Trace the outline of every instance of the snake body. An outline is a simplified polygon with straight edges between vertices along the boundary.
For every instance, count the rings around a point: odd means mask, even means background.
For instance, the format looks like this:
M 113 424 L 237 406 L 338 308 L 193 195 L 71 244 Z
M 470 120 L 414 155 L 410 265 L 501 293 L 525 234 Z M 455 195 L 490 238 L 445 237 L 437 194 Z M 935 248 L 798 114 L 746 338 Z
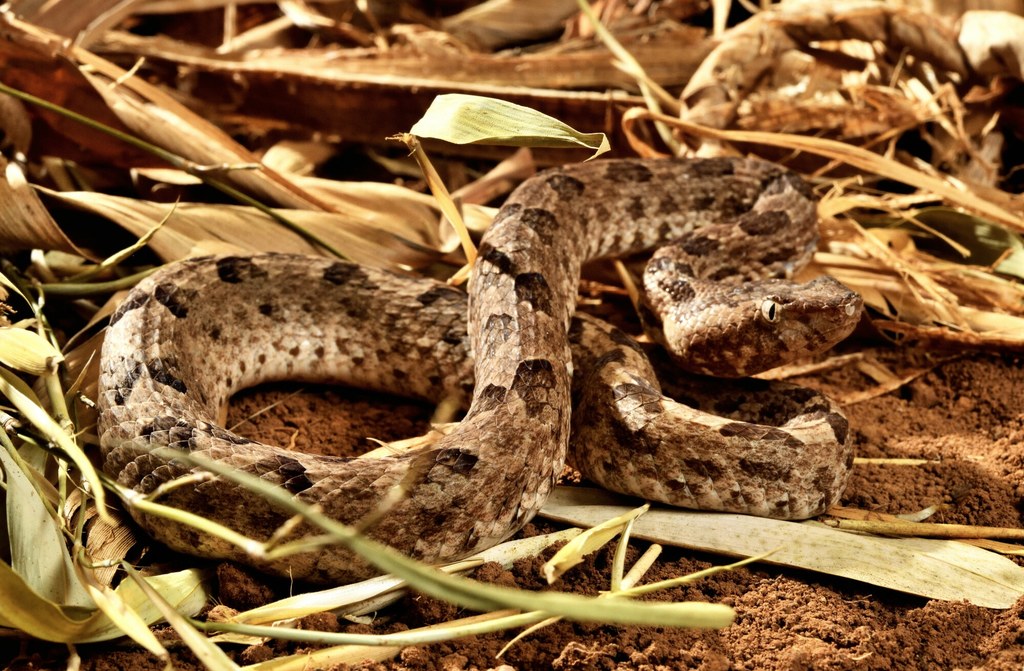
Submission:
M 682 254 L 654 263 L 648 283 L 652 306 L 666 295 L 728 308 L 698 318 L 694 345 L 715 332 L 729 374 L 745 374 L 769 361 L 751 346 L 775 338 L 780 361 L 831 346 L 854 328 L 860 299 L 831 280 L 808 289 L 829 298 L 809 311 L 776 279 L 752 298 L 744 287 L 707 288 L 705 281 L 736 275 L 787 277 L 810 254 L 815 241 L 814 206 L 804 182 L 777 165 L 742 159 L 659 161 L 627 160 L 596 162 L 547 171 L 527 180 L 510 196 L 481 242 L 467 296 L 449 286 L 339 261 L 289 255 L 196 258 L 168 265 L 139 284 L 112 315 L 101 357 L 99 429 L 107 473 L 144 494 L 194 471 L 193 467 L 155 448 L 174 447 L 255 475 L 348 524 L 373 519 L 366 533 L 428 563 L 453 560 L 494 545 L 521 528 L 543 505 L 563 467 L 574 418 L 573 459 L 585 474 L 608 487 L 681 505 L 789 518 L 817 515 L 840 497 L 850 469 L 846 421 L 831 401 L 799 388 L 730 389 L 731 408 L 700 398 L 701 382 L 682 392 L 693 408 L 665 400 L 634 343 L 612 328 L 587 320 L 572 322 L 581 267 L 586 260 L 630 254 L 683 235 Z M 342 383 L 426 398 L 472 398 L 463 421 L 437 443 L 399 456 L 357 460 L 296 453 L 244 439 L 222 428 L 221 415 L 231 394 L 257 383 L 285 379 Z M 370 566 L 341 547 L 329 547 L 269 562 L 255 560 L 241 549 L 188 527 L 130 508 L 138 524 L 173 549 L 202 556 L 232 558 L 272 572 L 315 581 L 345 581 L 374 573 Z M 290 516 L 221 477 L 167 487 L 159 502 L 197 513 L 258 539 L 269 538 Z M 738 244 L 743 251 L 737 268 L 727 259 L 701 267 L 710 247 Z M 573 409 L 571 339 L 587 372 L 575 376 L 581 391 Z M 694 369 L 715 373 L 715 357 L 701 344 Z M 627 441 L 638 442 L 639 456 L 618 456 Z M 284 540 L 313 534 L 301 523 Z M 803 335 L 810 324 L 824 326 L 824 335 Z M 690 273 L 670 280 L 660 273 L 668 269 Z M 751 409 L 764 425 L 743 420 Z M 668 320 L 648 310 L 645 322 Z M 739 243 L 725 243 L 739 230 L 745 237 Z M 686 238 L 695 231 L 710 232 L 710 238 Z

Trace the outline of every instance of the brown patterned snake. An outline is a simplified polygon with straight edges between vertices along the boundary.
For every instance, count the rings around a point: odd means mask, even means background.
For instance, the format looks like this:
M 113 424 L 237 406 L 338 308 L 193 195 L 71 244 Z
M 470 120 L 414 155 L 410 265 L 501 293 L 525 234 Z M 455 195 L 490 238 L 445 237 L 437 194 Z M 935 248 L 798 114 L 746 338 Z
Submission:
M 705 234 L 655 258 L 646 281 L 653 305 L 668 296 L 708 308 L 696 315 L 671 307 L 696 327 L 690 335 L 668 323 L 666 339 L 681 339 L 698 370 L 722 365 L 741 375 L 824 349 L 850 333 L 860 311 L 860 298 L 828 277 L 798 288 L 771 280 L 763 288 L 706 286 L 695 277 L 664 277 L 663 270 L 691 271 L 698 277 L 789 275 L 810 255 L 816 238 L 814 208 L 805 183 L 778 166 L 742 158 L 687 161 L 622 160 L 590 163 L 544 172 L 525 182 L 511 195 L 482 241 L 469 288 L 468 318 L 464 293 L 440 284 L 333 260 L 285 255 L 193 259 L 170 265 L 140 283 L 112 316 L 102 353 L 99 404 L 105 471 L 143 493 L 192 471 L 190 466 L 150 450 L 171 445 L 258 476 L 349 524 L 378 511 L 382 500 L 400 484 L 406 494 L 367 530 L 370 535 L 428 563 L 454 560 L 493 545 L 520 529 L 542 507 L 563 465 L 569 441 L 571 413 L 576 420 L 572 459 L 588 476 L 608 487 L 680 505 L 787 518 L 813 517 L 839 499 L 850 467 L 846 420 L 826 398 L 787 384 L 728 390 L 726 399 L 701 400 L 711 382 L 694 382 L 680 392 L 692 403 L 710 405 L 723 417 L 669 405 L 632 340 L 593 320 L 577 320 L 571 332 L 587 373 L 575 375 L 581 393 L 571 409 L 570 329 L 581 265 L 587 259 L 628 254 L 700 228 Z M 232 393 L 260 382 L 286 379 L 341 382 L 431 399 L 474 392 L 468 413 L 454 431 L 431 446 L 392 458 L 353 460 L 297 453 L 243 439 L 218 426 L 217 419 Z M 256 538 L 268 538 L 289 516 L 236 485 L 216 479 L 169 488 L 159 502 L 199 513 Z M 374 573 L 369 566 L 340 547 L 330 547 L 259 567 L 305 580 L 342 581 Z M 243 550 L 179 525 L 132 510 L 133 517 L 154 537 L 179 551 L 252 563 Z M 780 358 L 769 362 L 754 346 L 772 343 Z M 707 256 L 712 247 L 728 250 L 725 258 Z M 737 420 L 752 413 L 767 426 Z M 313 533 L 300 526 L 288 538 Z

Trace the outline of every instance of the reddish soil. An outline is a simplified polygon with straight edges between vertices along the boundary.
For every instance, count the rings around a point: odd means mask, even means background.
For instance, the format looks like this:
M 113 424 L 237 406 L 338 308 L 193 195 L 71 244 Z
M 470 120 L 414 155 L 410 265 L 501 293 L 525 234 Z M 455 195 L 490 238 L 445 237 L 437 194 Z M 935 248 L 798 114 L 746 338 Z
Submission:
M 369 669 L 484 669 L 506 665 L 513 669 L 763 669 L 771 671 L 873 669 L 1021 669 L 1024 663 L 1024 599 L 1005 612 L 959 603 L 931 601 L 829 576 L 774 567 L 756 566 L 716 576 L 651 598 L 723 602 L 736 608 L 737 623 L 722 631 L 700 632 L 648 627 L 616 627 L 562 622 L 525 638 L 499 660 L 494 656 L 514 632 L 406 650 L 392 661 L 354 667 Z M 1024 490 L 1024 372 L 1020 355 L 969 355 L 937 365 L 896 391 L 846 406 L 858 456 L 937 459 L 925 466 L 858 465 L 843 505 L 899 514 L 943 502 L 950 505 L 934 521 L 1022 528 L 1021 507 Z M 386 439 L 415 434 L 425 426 L 430 408 L 355 391 L 314 389 L 295 394 L 279 389 L 248 392 L 232 405 L 232 424 L 277 401 L 284 401 L 239 428 L 241 432 L 304 449 L 311 444 L 370 446 L 359 438 L 368 435 Z M 307 619 L 302 626 L 332 631 L 393 632 L 465 615 L 458 609 L 423 596 L 411 596 L 377 617 L 372 626 L 351 624 L 327 614 Z M 218 567 L 219 601 L 235 608 L 246 608 L 289 593 L 289 586 L 229 565 Z M 80 648 L 84 670 L 159 669 L 161 664 L 148 654 L 101 646 Z M 604 550 L 568 574 L 555 588 L 593 594 L 607 585 L 610 554 Z M 725 562 L 724 558 L 667 548 L 647 580 L 663 579 Z M 799 381 L 841 397 L 874 385 L 852 365 Z M 542 590 L 538 560 L 520 562 L 511 572 L 489 565 L 477 571 L 476 579 Z M 897 375 L 931 365 L 924 351 L 868 351 Z M 298 650 L 288 644 L 272 642 L 229 651 L 242 665 Z M 65 653 L 30 645 L 10 668 L 47 668 Z M 177 668 L 196 668 L 194 658 L 179 644 L 172 647 Z M 525 533 L 553 530 L 553 525 L 537 520 Z M 634 559 L 646 544 L 634 543 Z

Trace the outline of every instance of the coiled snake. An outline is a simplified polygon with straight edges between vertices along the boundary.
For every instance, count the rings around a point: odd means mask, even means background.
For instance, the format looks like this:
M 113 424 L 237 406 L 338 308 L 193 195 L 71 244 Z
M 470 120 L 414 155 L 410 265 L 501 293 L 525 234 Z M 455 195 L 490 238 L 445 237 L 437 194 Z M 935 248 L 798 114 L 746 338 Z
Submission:
M 574 423 L 571 459 L 587 476 L 608 487 L 679 505 L 787 518 L 813 517 L 839 499 L 851 464 L 846 420 L 832 403 L 814 392 L 782 384 L 735 392 L 717 402 L 717 416 L 665 400 L 635 342 L 593 319 L 572 321 L 581 266 L 588 259 L 629 254 L 684 235 L 684 242 L 656 255 L 648 269 L 646 322 L 664 322 L 664 339 L 682 344 L 692 369 L 743 375 L 829 347 L 851 331 L 861 308 L 860 298 L 828 277 L 800 287 L 780 279 L 749 286 L 729 278 L 788 277 L 809 258 L 817 239 L 814 206 L 805 183 L 777 165 L 746 159 L 663 161 L 627 160 L 593 162 L 537 174 L 512 193 L 481 242 L 467 295 L 445 285 L 333 260 L 286 255 L 190 259 L 169 265 L 139 284 L 112 315 L 102 352 L 99 400 L 104 469 L 124 484 L 145 493 L 193 471 L 187 464 L 150 450 L 169 445 L 262 477 L 337 519 L 353 524 L 376 512 L 385 496 L 400 484 L 407 494 L 369 527 L 368 534 L 428 563 L 452 560 L 494 545 L 522 527 L 541 508 L 562 469 Z M 388 458 L 355 460 L 295 453 L 242 438 L 220 427 L 217 419 L 231 394 L 255 383 L 286 379 L 341 382 L 431 399 L 472 394 L 470 409 L 455 430 L 430 447 Z M 289 517 L 247 490 L 215 478 L 168 489 L 160 502 L 196 512 L 256 538 L 266 539 Z M 340 547 L 329 547 L 258 567 L 304 580 L 341 581 L 371 574 L 373 569 Z M 160 541 L 182 552 L 254 563 L 242 550 L 189 528 L 132 510 L 138 523 Z M 578 349 L 577 400 L 572 408 L 570 337 Z M 681 392 L 692 404 L 716 403 L 698 398 L 710 383 L 695 382 Z M 658 316 L 652 311 L 671 299 L 681 302 Z M 752 412 L 764 425 L 734 418 Z M 300 525 L 288 538 L 313 533 Z

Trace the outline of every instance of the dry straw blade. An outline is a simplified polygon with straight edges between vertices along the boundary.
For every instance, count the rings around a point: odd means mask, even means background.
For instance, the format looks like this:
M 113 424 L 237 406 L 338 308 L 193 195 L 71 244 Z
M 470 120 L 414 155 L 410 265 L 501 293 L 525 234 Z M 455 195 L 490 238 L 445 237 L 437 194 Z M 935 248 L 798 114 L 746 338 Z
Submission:
M 1010 608 L 1024 593 L 1024 569 L 998 554 L 954 541 L 908 538 L 893 539 L 842 532 L 816 523 L 798 523 L 736 515 L 655 509 L 634 521 L 633 536 L 663 544 L 736 556 L 772 555 L 764 561 L 776 564 L 807 569 L 930 598 L 954 601 L 965 600 L 976 605 L 992 608 Z M 594 489 L 562 487 L 556 490 L 540 514 L 551 519 L 583 526 L 594 524 L 632 509 L 626 499 Z
M 230 621 L 235 623 L 266 624 L 299 618 L 312 614 L 329 610 L 358 614 L 365 612 L 365 604 L 373 602 L 376 608 L 383 607 L 379 600 L 384 595 L 400 596 L 406 582 L 393 576 L 385 575 L 344 586 L 292 596 L 233 616 Z M 581 532 L 577 529 L 567 529 L 559 532 L 503 543 L 450 566 L 456 571 L 475 567 L 485 562 L 496 562 L 508 569 L 515 561 L 535 556 L 552 544 L 569 540 Z

